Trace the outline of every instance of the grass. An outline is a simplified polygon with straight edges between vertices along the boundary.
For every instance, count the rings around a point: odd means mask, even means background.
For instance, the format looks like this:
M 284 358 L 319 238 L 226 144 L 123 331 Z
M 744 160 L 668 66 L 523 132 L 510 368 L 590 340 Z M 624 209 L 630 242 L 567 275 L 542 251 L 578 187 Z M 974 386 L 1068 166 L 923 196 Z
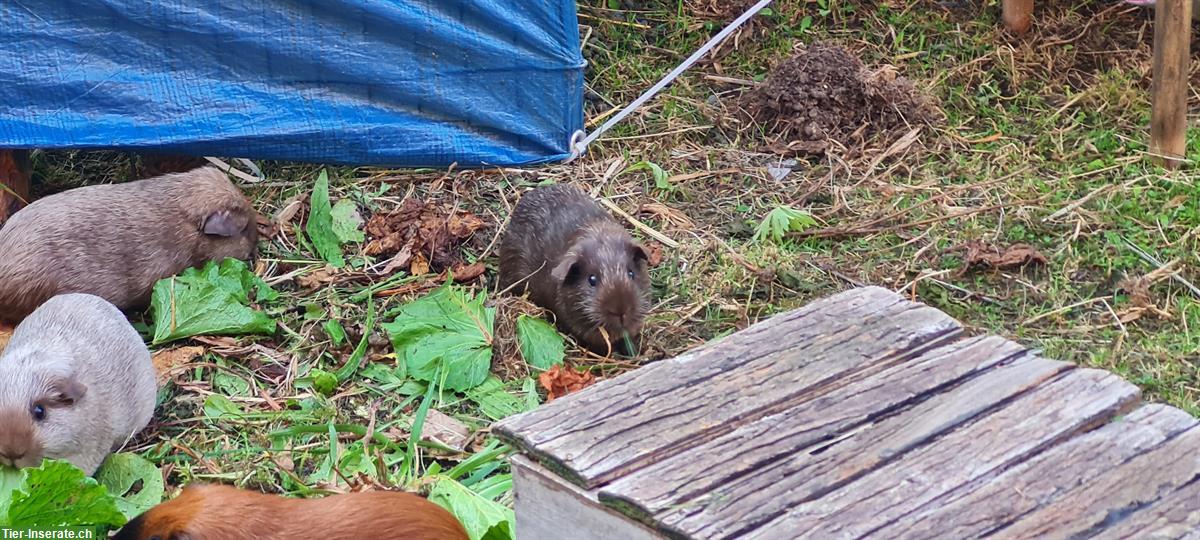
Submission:
M 1146 160 L 1151 29 L 1148 13 L 1114 2 L 1074 0 L 1039 4 L 1035 30 L 1023 39 L 1007 35 L 998 24 L 999 6 L 962 3 L 779 0 L 765 16 L 600 140 L 579 163 L 521 171 L 388 171 L 365 168 L 330 168 L 333 197 L 352 197 L 367 214 L 393 209 L 407 196 L 472 210 L 488 224 L 461 249 L 466 262 L 486 261 L 485 285 L 495 284 L 494 238 L 522 188 L 544 181 L 574 181 L 594 186 L 628 212 L 680 244 L 652 273 L 656 300 L 642 357 L 634 361 L 600 359 L 570 347 L 567 362 L 606 377 L 667 357 L 857 283 L 876 284 L 903 291 L 956 317 L 974 331 L 998 333 L 1045 351 L 1046 356 L 1114 371 L 1142 387 L 1148 397 L 1200 414 L 1200 299 L 1171 278 L 1156 281 L 1136 296 L 1127 281 L 1156 271 L 1130 244 L 1177 268 L 1181 277 L 1200 282 L 1200 197 L 1194 166 L 1168 173 Z M 194 481 L 224 481 L 271 491 L 302 494 L 380 483 L 416 489 L 480 451 L 457 476 L 470 486 L 504 476 L 503 450 L 489 446 L 488 418 L 473 400 L 412 381 L 392 370 L 392 350 L 377 327 L 367 357 L 370 367 L 326 396 L 304 387 L 311 370 L 337 371 L 365 331 L 364 291 L 413 285 L 405 294 L 378 298 L 373 308 L 382 316 L 433 287 L 431 276 L 400 277 L 386 287 L 360 273 L 362 253 L 347 249 L 352 270 L 313 290 L 295 284 L 323 267 L 297 230 L 302 213 L 265 250 L 262 274 L 284 291 L 280 319 L 285 329 L 275 337 L 209 340 L 203 362 L 176 377 L 155 425 L 133 449 L 162 464 L 175 487 Z M 947 121 L 922 132 L 916 143 L 868 168 L 887 146 L 885 140 L 833 158 L 801 160 L 787 178 L 774 181 L 763 167 L 780 161 L 762 149 L 767 133 L 727 129 L 728 114 L 743 85 L 711 80 L 706 74 L 757 82 L 797 46 L 828 39 L 854 50 L 867 65 L 892 64 L 937 99 Z M 593 121 L 635 98 L 733 16 L 719 1 L 586 1 L 579 4 L 588 60 L 588 118 Z M 320 167 L 264 162 L 271 184 L 249 190 L 263 214 L 275 215 L 295 196 L 305 197 Z M 450 415 L 475 432 L 467 452 L 448 451 L 432 443 L 412 444 L 411 430 L 424 405 Z M 1046 256 L 1047 264 L 1000 270 L 967 269 L 962 246 L 974 240 L 1001 247 L 1027 243 Z M 41 179 L 72 179 L 91 162 L 98 178 L 120 177 L 94 155 L 41 154 L 36 167 Z M 778 241 L 752 241 L 763 219 L 782 208 L 809 214 L 817 224 L 788 225 Z M 529 372 L 502 353 L 493 368 L 522 404 L 534 399 Z M 331 318 L 344 326 L 349 339 L 336 345 L 323 327 Z M 667 181 L 647 164 L 610 178 L 605 172 L 643 163 L 661 165 Z M 1200 130 L 1189 131 L 1189 158 L 1200 156 Z M 215 396 L 224 396 L 245 415 L 223 413 Z

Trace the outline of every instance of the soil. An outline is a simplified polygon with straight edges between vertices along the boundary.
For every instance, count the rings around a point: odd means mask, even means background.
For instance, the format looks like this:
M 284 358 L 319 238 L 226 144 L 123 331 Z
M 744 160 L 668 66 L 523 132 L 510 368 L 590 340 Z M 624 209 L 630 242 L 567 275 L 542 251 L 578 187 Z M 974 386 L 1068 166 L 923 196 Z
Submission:
M 853 151 L 878 138 L 895 138 L 900 130 L 906 130 L 917 124 L 938 122 L 942 116 L 931 100 L 918 92 L 911 81 L 897 74 L 894 67 L 887 65 L 872 69 L 866 67 L 852 53 L 837 45 L 819 42 L 811 45 L 775 67 L 764 83 L 742 96 L 741 107 L 755 123 L 765 127 L 777 139 L 768 145 L 768 150 L 787 155 L 822 155 L 835 145 Z

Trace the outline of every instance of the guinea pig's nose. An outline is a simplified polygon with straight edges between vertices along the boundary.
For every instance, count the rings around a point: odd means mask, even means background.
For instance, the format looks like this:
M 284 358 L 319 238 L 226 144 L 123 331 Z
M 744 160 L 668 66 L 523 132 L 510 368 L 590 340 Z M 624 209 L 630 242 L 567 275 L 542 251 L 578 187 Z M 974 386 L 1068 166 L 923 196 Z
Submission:
M 25 457 L 26 452 L 10 448 L 0 448 L 0 458 L 3 458 L 8 461 L 14 463 L 24 457 Z

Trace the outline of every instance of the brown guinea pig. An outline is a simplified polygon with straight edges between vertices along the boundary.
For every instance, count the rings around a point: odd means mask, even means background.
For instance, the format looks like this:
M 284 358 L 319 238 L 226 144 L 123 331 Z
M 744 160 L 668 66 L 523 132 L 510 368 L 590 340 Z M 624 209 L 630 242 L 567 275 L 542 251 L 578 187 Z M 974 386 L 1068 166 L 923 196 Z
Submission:
M 114 540 L 358 540 L 362 539 L 433 540 L 469 540 L 462 524 L 445 509 L 417 495 L 400 492 L 363 492 L 335 495 L 318 499 L 297 499 L 259 493 L 221 485 L 193 485 L 185 488 L 179 497 L 156 506 L 129 522 L 113 536 Z
M 648 306 L 650 285 L 646 251 L 607 213 L 579 188 L 569 185 L 552 185 L 534 189 L 523 196 L 513 211 L 500 248 L 500 287 L 506 289 L 514 285 L 516 295 L 528 290 L 534 303 L 553 312 L 559 325 L 594 352 L 606 355 L 613 351 L 634 355 Z
M 99 296 L 125 311 L 146 307 L 155 282 L 207 261 L 228 258 L 252 260 L 256 250 L 257 236 L 256 214 L 242 193 L 217 168 L 205 167 L 197 170 L 120 184 L 87 186 L 39 199 L 13 215 L 0 230 L 0 319 L 18 322 L 47 300 L 60 293 L 85 293 Z

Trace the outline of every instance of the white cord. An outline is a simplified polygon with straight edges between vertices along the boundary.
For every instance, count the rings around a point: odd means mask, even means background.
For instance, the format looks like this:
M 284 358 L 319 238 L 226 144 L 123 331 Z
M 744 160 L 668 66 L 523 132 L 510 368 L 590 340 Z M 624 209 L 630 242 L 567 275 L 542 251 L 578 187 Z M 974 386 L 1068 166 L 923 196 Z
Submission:
M 623 109 L 581 140 L 577 141 L 578 134 L 572 135 L 570 161 L 586 153 L 588 146 L 608 130 L 644 104 L 672 82 L 682 73 L 722 42 L 748 20 L 772 2 L 774 0 L 761 0 L 713 37 L 683 62 L 652 87 Z

